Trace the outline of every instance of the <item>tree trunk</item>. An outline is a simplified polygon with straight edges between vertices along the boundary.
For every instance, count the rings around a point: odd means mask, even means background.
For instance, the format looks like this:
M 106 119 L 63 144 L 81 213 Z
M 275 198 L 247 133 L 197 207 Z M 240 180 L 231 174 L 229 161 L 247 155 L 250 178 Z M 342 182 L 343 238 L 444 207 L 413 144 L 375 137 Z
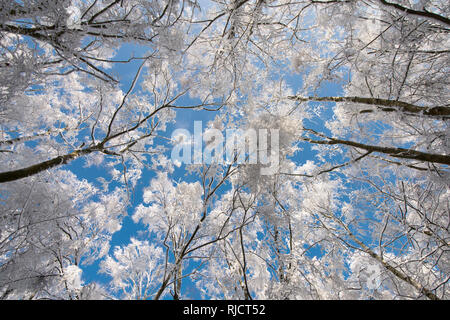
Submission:
M 0 183 L 3 183 L 17 180 L 28 177 L 54 167 L 70 162 L 70 161 L 79 157 L 99 150 L 98 146 L 95 146 L 80 150 L 74 151 L 68 154 L 60 156 L 54 158 L 31 166 L 21 169 L 8 171 L 0 173 Z
M 375 98 L 359 97 L 334 97 L 330 96 L 324 97 L 311 97 L 289 96 L 288 99 L 296 101 L 300 101 L 305 102 L 310 101 L 343 102 L 351 102 L 375 106 L 379 109 L 386 112 L 399 111 L 413 115 L 421 115 L 450 118 L 450 107 L 444 106 L 427 107 L 419 106 L 401 101 Z M 372 112 L 372 110 L 364 110 L 360 112 L 362 113 Z
M 327 137 L 314 131 L 310 129 L 303 129 L 310 132 L 329 140 L 315 140 L 308 138 L 302 138 L 303 140 L 311 143 L 329 145 L 341 144 L 365 150 L 369 152 L 376 152 L 386 154 L 392 157 L 406 159 L 417 160 L 427 162 L 438 163 L 448 165 L 450 165 L 450 156 L 446 155 L 427 153 L 419 151 L 401 148 L 391 147 L 386 147 L 363 144 L 357 142 Z

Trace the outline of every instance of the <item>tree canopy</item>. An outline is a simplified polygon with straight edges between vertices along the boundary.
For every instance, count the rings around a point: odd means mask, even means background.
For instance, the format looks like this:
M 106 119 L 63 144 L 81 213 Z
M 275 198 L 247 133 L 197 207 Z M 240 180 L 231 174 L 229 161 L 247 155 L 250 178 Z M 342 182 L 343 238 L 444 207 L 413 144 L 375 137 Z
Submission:
M 450 89 L 450 3 L 441 0 L 0 0 L 0 299 L 185 299 L 198 296 L 204 299 L 447 299 L 450 273 Z M 238 133 L 233 136 L 247 147 L 220 157 L 230 142 L 227 129 Z M 191 162 L 183 163 L 174 160 L 174 145 L 194 154 Z M 202 122 L 202 135 L 189 135 L 195 120 Z M 119 233 L 125 240 L 114 240 Z

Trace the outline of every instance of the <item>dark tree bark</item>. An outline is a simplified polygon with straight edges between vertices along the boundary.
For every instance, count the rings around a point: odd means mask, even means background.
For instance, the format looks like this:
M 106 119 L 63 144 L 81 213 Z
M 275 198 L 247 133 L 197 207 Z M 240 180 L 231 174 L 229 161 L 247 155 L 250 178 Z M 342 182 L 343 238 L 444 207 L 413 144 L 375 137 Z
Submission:
M 351 102 L 375 106 L 379 109 L 386 112 L 399 111 L 413 115 L 420 115 L 441 117 L 446 118 L 450 118 L 450 107 L 444 106 L 427 107 L 419 106 L 409 103 L 401 101 L 385 99 L 361 97 L 312 97 L 291 96 L 287 97 L 291 100 L 305 102 L 310 101 L 343 102 Z M 361 113 L 371 112 L 374 110 L 362 110 Z
M 81 156 L 89 154 L 93 152 L 102 150 L 98 145 L 83 149 L 74 151 L 68 154 L 60 156 L 54 158 L 22 169 L 13 170 L 0 173 L 0 183 L 10 182 L 31 176 L 63 164 L 66 164 L 75 159 Z
M 313 130 L 309 129 L 302 129 L 312 133 L 327 140 L 316 140 L 305 137 L 301 139 L 305 141 L 316 144 L 333 145 L 339 144 L 353 147 L 366 150 L 368 152 L 375 152 L 382 153 L 388 155 L 392 157 L 405 159 L 416 160 L 427 162 L 437 163 L 441 164 L 450 165 L 450 155 L 446 155 L 429 153 L 408 149 L 396 147 L 387 147 L 371 145 L 356 142 L 352 141 L 339 139 L 328 137 Z

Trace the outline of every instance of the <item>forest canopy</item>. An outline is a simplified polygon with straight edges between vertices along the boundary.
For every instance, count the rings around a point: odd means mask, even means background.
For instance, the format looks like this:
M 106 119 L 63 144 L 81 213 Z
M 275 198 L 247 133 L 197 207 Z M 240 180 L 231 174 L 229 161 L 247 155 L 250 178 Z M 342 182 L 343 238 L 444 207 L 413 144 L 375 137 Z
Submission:
M 0 0 L 0 299 L 312 299 L 449 299 L 450 255 L 450 89 L 450 2 L 441 0 L 14 0 Z

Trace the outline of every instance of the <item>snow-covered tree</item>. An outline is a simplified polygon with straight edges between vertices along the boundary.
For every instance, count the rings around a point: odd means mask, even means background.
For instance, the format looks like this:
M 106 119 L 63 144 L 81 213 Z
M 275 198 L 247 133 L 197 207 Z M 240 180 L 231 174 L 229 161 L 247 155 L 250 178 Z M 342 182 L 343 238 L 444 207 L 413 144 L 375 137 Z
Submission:
M 450 94 L 449 89 L 450 4 L 440 0 L 298 0 L 160 0 L 25 1 L 0 1 L 0 297 L 6 299 L 142 299 L 188 299 L 196 289 L 204 299 L 448 299 L 449 261 Z M 185 165 L 171 159 L 171 129 L 193 118 L 194 113 L 206 120 L 204 145 L 218 144 L 217 135 L 231 128 L 252 147 L 226 161 L 194 161 Z M 119 231 L 127 212 L 138 232 L 126 235 L 129 241 L 111 246 L 112 236 Z M 112 280 L 108 283 L 85 280 L 83 267 L 90 264 L 98 264 L 101 272 Z M 247 161 L 255 155 L 273 160 L 265 163 Z M 194 141 L 184 141 L 185 150 L 196 150 Z

